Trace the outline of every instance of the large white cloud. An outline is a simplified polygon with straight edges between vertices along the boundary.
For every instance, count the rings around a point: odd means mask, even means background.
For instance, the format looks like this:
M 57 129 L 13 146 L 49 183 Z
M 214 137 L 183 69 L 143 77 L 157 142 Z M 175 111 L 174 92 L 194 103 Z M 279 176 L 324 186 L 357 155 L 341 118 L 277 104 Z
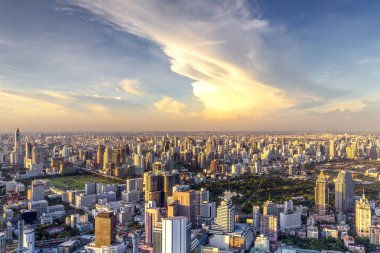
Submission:
M 172 71 L 195 80 L 192 85 L 194 94 L 204 105 L 204 116 L 215 118 L 247 117 L 256 118 L 280 109 L 289 108 L 295 103 L 294 98 L 288 97 L 285 91 L 262 82 L 254 75 L 260 70 L 260 59 L 256 58 L 262 47 L 262 34 L 270 33 L 274 30 L 266 20 L 253 17 L 250 9 L 246 6 L 244 1 L 175 1 L 170 3 L 163 1 L 143 1 L 139 0 L 123 1 L 93 1 L 79 0 L 73 2 L 102 17 L 105 21 L 114 24 L 118 28 L 153 41 L 161 45 L 164 52 L 170 59 Z M 254 67 L 252 61 L 256 62 Z

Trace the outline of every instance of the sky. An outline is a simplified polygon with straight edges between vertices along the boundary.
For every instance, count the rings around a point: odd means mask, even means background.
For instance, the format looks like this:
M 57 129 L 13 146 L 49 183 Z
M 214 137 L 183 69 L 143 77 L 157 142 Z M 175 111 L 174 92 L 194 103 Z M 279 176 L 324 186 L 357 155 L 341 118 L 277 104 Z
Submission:
M 378 131 L 380 124 L 380 1 L 331 0 L 246 0 L 127 0 L 67 0 L 63 1 L 33 0 L 1 0 L 0 5 L 0 131 L 10 131 L 18 127 L 25 131 L 235 131 Z

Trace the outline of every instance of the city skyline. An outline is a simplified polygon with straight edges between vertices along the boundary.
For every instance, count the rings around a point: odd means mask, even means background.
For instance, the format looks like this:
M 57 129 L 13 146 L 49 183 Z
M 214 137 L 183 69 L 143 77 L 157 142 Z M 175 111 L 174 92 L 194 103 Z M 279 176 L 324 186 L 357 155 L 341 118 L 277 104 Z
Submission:
M 379 73 L 376 67 L 380 60 L 380 35 L 375 32 L 380 20 L 380 2 L 336 1 L 169 1 L 31 1 L 15 2 L 6 0 L 0 3 L 0 102 L 0 132 L 12 132 L 18 127 L 25 132 L 47 131 L 51 132 L 74 131 L 259 131 L 363 131 L 376 132 L 380 122 Z

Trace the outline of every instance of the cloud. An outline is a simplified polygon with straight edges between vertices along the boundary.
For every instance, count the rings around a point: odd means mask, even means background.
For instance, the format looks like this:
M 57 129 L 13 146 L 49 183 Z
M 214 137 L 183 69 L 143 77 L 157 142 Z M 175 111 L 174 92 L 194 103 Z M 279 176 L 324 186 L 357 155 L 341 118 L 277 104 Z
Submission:
M 186 106 L 186 105 L 181 102 L 174 99 L 170 97 L 165 96 L 155 103 L 154 104 L 154 105 L 159 111 L 167 113 L 171 113 L 181 115 L 184 108 L 185 110 Z
M 192 86 L 194 95 L 204 104 L 203 115 L 207 118 L 214 118 L 259 117 L 265 114 L 293 106 L 297 101 L 283 90 L 262 81 L 255 75 L 258 70 L 252 69 L 251 62 L 263 47 L 263 36 L 276 30 L 268 21 L 253 16 L 250 7 L 242 1 L 211 2 L 203 1 L 186 1 L 166 4 L 162 1 L 110 1 L 112 2 L 79 0 L 74 3 L 100 16 L 108 23 L 112 23 L 116 28 L 153 41 L 161 46 L 164 52 L 170 60 L 172 71 L 193 80 Z M 125 91 L 137 95 L 142 95 L 136 83 L 126 82 Z M 255 64 L 260 65 L 260 59 L 255 59 Z
M 326 113 L 336 111 L 342 111 L 361 112 L 367 105 L 367 104 L 361 100 L 356 100 L 352 101 L 346 101 L 334 103 L 330 103 L 319 107 L 312 110 L 319 113 Z
M 138 96 L 144 96 L 145 94 L 145 93 L 140 87 L 140 81 L 136 79 L 131 80 L 125 79 L 121 82 L 121 83 L 123 90 L 128 93 Z

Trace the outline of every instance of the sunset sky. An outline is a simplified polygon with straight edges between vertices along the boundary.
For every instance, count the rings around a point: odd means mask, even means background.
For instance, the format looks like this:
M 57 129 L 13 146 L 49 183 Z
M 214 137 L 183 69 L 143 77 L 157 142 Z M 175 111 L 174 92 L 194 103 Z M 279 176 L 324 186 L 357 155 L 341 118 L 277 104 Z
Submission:
M 280 0 L 245 1 L 187 0 L 130 0 L 98 1 L 94 0 L 52 1 L 24 1 L 2 0 L 0 4 L 0 131 L 10 131 L 18 127 L 25 131 L 121 131 L 238 130 L 269 131 L 273 130 L 320 131 L 378 131 L 380 124 L 380 1 Z

